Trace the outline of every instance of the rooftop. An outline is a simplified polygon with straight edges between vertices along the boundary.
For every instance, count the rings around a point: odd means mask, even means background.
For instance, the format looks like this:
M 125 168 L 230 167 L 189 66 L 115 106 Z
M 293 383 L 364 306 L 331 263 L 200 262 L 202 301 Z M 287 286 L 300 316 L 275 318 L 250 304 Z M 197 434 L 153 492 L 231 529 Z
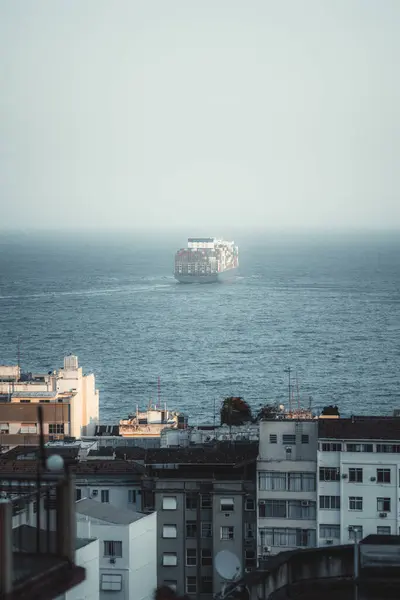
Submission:
M 37 528 L 25 524 L 13 529 L 13 543 L 15 550 L 22 552 L 34 554 L 37 550 Z M 49 541 L 50 551 L 55 553 L 56 549 L 56 533 L 53 531 L 47 532 L 44 530 L 40 530 L 40 539 L 41 547 L 46 547 L 47 542 Z M 75 549 L 77 550 L 85 546 L 94 541 L 94 538 L 75 538 Z
M 99 502 L 89 499 L 83 499 L 76 502 L 76 512 L 80 514 L 113 524 L 123 525 L 127 525 L 139 520 L 147 515 L 146 514 L 128 510 L 124 510 L 114 507 L 113 505 Z
M 331 419 L 320 419 L 318 422 L 318 432 L 319 438 L 330 438 L 342 440 L 389 440 L 394 441 L 400 439 L 400 417 L 362 416 L 354 416 L 350 418 Z
M 186 448 L 156 448 L 126 447 L 124 446 L 115 448 L 116 456 L 132 460 L 138 460 L 143 461 L 145 465 L 168 464 L 174 464 L 185 465 L 189 464 L 220 465 L 233 465 L 256 458 L 258 454 L 258 442 L 220 442 L 210 445 L 202 445 L 190 446 Z

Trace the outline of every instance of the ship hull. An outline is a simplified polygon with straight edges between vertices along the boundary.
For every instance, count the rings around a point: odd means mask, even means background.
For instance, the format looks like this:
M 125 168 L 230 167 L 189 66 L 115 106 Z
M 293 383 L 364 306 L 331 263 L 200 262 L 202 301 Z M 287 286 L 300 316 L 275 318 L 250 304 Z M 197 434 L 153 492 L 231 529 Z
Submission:
M 176 280 L 180 283 L 187 284 L 194 283 L 198 284 L 198 283 L 202 284 L 219 283 L 233 278 L 237 273 L 237 267 L 215 274 L 209 275 L 185 275 L 175 274 L 174 276 Z

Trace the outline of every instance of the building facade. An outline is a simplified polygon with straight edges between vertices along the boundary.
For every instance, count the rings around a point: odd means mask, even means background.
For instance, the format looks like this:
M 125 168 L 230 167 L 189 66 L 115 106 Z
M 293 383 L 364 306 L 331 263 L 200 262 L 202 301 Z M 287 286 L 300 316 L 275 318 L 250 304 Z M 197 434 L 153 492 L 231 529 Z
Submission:
M 99 540 L 99 580 L 100 598 L 104 600 L 112 595 L 115 600 L 129 600 L 133 598 L 140 600 L 152 600 L 157 578 L 157 516 L 155 512 L 147 515 L 132 511 L 118 509 L 110 504 L 100 503 L 90 499 L 83 499 L 76 502 L 77 530 L 79 536 L 93 537 Z
M 317 458 L 318 480 L 318 545 L 349 543 L 357 534 L 359 539 L 371 534 L 392 535 L 399 533 L 400 519 L 399 499 L 400 487 L 400 419 L 393 417 L 354 417 L 349 419 L 327 420 L 320 420 Z
M 0 445 L 4 450 L 19 445 L 37 445 L 39 440 L 38 405 L 42 405 L 43 423 L 45 441 L 67 437 L 79 438 L 83 435 L 93 435 L 99 418 L 99 393 L 95 386 L 95 379 L 93 374 L 84 375 L 76 356 L 64 357 L 64 368 L 46 374 L 22 374 L 19 368 L 0 367 Z
M 317 462 L 317 420 L 268 420 L 260 422 L 260 432 L 259 453 L 257 461 L 257 504 L 258 558 L 260 562 L 272 554 L 300 547 L 312 547 L 316 545 L 317 504 L 316 466 Z

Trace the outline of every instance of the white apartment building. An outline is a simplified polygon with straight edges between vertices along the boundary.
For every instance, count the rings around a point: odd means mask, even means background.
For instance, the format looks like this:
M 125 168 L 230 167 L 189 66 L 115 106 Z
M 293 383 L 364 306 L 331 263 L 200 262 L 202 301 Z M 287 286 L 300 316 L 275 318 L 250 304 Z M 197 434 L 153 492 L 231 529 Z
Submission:
M 63 596 L 59 596 L 56 600 L 99 600 L 100 596 L 99 585 L 99 541 L 95 539 L 86 540 L 86 539 L 77 538 L 76 542 L 75 565 L 85 568 L 85 580 L 81 583 L 67 591 Z
M 19 367 L 0 367 L 0 445 L 8 449 L 18 445 L 34 445 L 38 443 L 39 428 L 37 414 L 37 404 L 42 406 L 45 440 L 58 439 L 68 436 L 79 438 L 83 435 L 93 435 L 99 419 L 99 393 L 95 386 L 95 378 L 93 374 L 84 375 L 76 356 L 64 357 L 64 368 L 45 374 L 21 374 Z
M 111 594 L 114 600 L 152 600 L 157 580 L 157 513 L 145 514 L 132 511 L 118 509 L 110 504 L 98 502 L 90 499 L 84 499 L 76 502 L 77 528 L 77 534 L 82 537 L 98 538 L 100 546 L 100 573 L 99 578 L 100 598 L 104 600 L 109 599 Z
M 353 417 L 348 419 L 327 420 L 321 419 L 318 424 L 319 434 L 317 459 L 318 475 L 318 508 L 317 515 L 318 545 L 347 543 L 354 538 L 356 529 L 359 539 L 371 534 L 398 534 L 400 522 L 399 498 L 400 488 L 400 419 L 395 417 Z
M 300 547 L 311 547 L 316 545 L 317 503 L 316 469 L 317 461 L 317 420 L 297 420 L 296 419 L 260 421 L 260 431 L 259 454 L 257 461 L 257 493 L 258 515 L 257 519 L 258 541 L 258 554 L 259 560 L 271 554 Z

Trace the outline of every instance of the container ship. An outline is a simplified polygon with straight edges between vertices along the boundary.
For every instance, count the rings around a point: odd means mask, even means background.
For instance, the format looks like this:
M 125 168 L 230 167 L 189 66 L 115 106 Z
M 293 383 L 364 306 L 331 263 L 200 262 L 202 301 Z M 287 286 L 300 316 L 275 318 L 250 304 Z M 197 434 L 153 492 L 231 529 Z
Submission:
M 238 258 L 238 248 L 233 241 L 230 242 L 214 238 L 188 238 L 188 247 L 179 249 L 176 253 L 174 273 L 175 279 L 181 283 L 214 283 L 232 277 L 235 273 L 239 265 Z

